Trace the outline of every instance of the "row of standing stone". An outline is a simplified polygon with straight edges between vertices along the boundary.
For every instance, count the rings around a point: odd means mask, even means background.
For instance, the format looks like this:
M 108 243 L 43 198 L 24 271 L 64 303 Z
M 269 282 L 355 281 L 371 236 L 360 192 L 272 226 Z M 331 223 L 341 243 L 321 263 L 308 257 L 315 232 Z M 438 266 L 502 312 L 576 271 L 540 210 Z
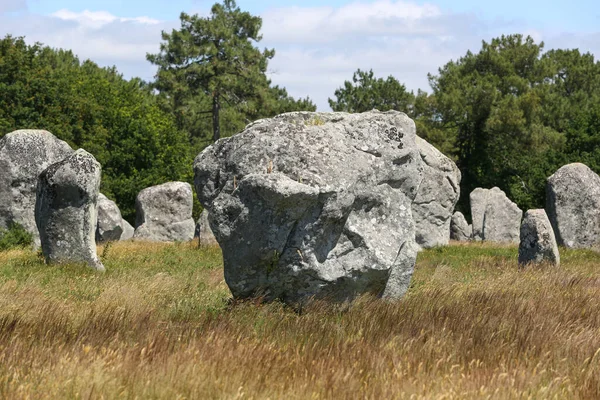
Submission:
M 558 245 L 570 248 L 594 248 L 600 245 L 600 177 L 584 164 L 574 163 L 563 166 L 548 178 L 546 188 L 546 209 L 529 210 L 522 219 L 522 211 L 499 188 L 485 189 L 477 188 L 470 194 L 471 212 L 473 224 L 469 225 L 461 212 L 455 212 L 452 217 L 450 230 L 451 239 L 461 241 L 483 241 L 519 243 L 519 260 L 521 264 L 546 262 L 560 264 Z
M 100 166 L 91 168 L 96 162 L 91 155 L 82 150 L 75 151 L 46 131 L 16 131 L 4 137 L 3 149 L 8 148 L 7 154 L 20 161 L 19 172 L 35 178 L 45 163 L 62 160 L 47 167 L 42 175 L 45 180 L 38 188 L 45 187 L 47 191 L 56 190 L 57 184 L 61 184 L 65 195 L 48 194 L 40 200 L 40 215 L 49 215 L 54 208 L 65 211 L 60 201 L 84 204 L 83 199 L 73 200 L 68 195 L 72 192 L 89 199 L 97 199 L 97 224 L 92 227 L 97 242 L 102 242 L 134 238 L 164 241 L 187 241 L 198 235 L 214 242 L 205 212 L 197 226 L 192 219 L 192 189 L 188 183 L 172 182 L 145 189 L 136 198 L 136 230 L 123 219 L 116 204 L 100 193 L 94 195 L 88 184 L 96 182 L 90 175 L 98 174 L 98 187 Z M 498 242 L 520 242 L 523 249 L 539 247 L 542 242 L 551 247 L 556 234 L 559 243 L 568 247 L 590 247 L 598 242 L 597 204 L 600 192 L 600 178 L 583 164 L 571 164 L 562 168 L 548 180 L 548 207 L 549 221 L 544 210 L 530 210 L 521 224 L 522 212 L 499 188 L 473 190 L 470 196 L 473 225 L 468 225 L 462 213 L 453 213 L 450 226 L 451 238 L 455 240 L 486 240 Z M 460 174 L 442 155 L 424 141 L 416 141 L 427 168 L 432 169 L 429 187 L 423 184 L 413 205 L 413 214 L 424 217 L 416 219 L 418 227 L 429 229 L 417 229 L 417 240 L 437 230 L 427 224 L 428 218 L 437 223 L 439 215 L 429 218 L 430 203 L 436 200 L 451 212 L 457 199 Z M 558 251 L 537 251 L 536 257 L 558 263 Z M 74 254 L 78 252 L 65 247 L 67 233 L 53 234 L 65 253 Z M 80 231 L 86 233 L 78 240 L 82 243 L 89 242 L 87 225 Z M 450 182 L 448 194 L 438 192 L 444 185 L 436 182 Z M 15 178 L 12 182 L 23 182 L 36 187 L 21 176 Z M 67 219 L 65 214 L 61 218 L 57 212 L 51 217 L 56 220 Z M 75 184 L 74 175 L 79 175 L 83 180 Z M 26 211 L 27 201 L 23 200 L 20 208 Z M 90 263 L 96 264 L 98 260 L 89 255 Z M 56 229 L 56 222 L 45 224 Z M 447 204 L 440 202 L 440 198 L 447 199 Z M 30 157 L 37 152 L 41 157 Z M 422 198 L 423 207 L 418 202 Z
M 99 193 L 101 174 L 101 166 L 92 155 L 83 150 L 79 149 L 65 159 L 49 166 L 39 175 L 36 194 L 35 217 L 43 253 L 48 263 L 73 262 L 83 262 L 102 272 L 104 267 L 96 255 L 96 240 L 100 234 L 105 240 L 111 236 L 116 240 L 123 238 L 123 222 L 118 209 L 115 204 Z M 189 184 L 181 182 L 170 182 L 142 190 L 136 198 L 137 214 L 136 229 L 131 237 L 135 238 L 158 241 L 190 241 L 194 235 L 195 225 L 192 218 L 192 190 Z M 107 213 L 106 207 L 111 208 L 114 224 L 110 224 L 106 215 L 98 217 L 98 198 L 102 198 L 103 214 Z
M 188 241 L 194 237 L 194 231 L 205 232 L 207 227 L 196 228 L 192 215 L 193 195 L 191 185 L 184 182 L 171 182 L 141 190 L 136 199 L 136 229 L 123 219 L 116 203 L 100 193 L 101 167 L 92 155 L 81 149 L 75 151 L 65 142 L 57 138 L 49 132 L 41 130 L 20 130 L 5 135 L 0 141 L 0 228 L 8 228 L 13 224 L 19 224 L 32 234 L 35 246 L 40 246 L 48 262 L 53 263 L 67 261 L 84 262 L 99 270 L 104 269 L 96 254 L 96 243 L 121 240 L 138 239 L 161 241 Z

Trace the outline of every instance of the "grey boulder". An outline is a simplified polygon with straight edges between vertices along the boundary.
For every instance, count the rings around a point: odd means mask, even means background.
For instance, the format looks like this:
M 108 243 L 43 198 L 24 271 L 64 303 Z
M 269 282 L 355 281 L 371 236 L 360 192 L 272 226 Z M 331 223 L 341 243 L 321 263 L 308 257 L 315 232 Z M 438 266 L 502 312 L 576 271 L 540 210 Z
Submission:
M 450 239 L 457 241 L 470 241 L 472 238 L 472 226 L 468 224 L 466 219 L 462 213 L 457 210 L 452 216 L 451 220 L 450 229 Z
M 570 248 L 591 248 L 600 246 L 600 177 L 584 164 L 575 163 L 563 166 L 548 178 L 546 188 L 546 211 L 555 233 L 558 244 Z
M 235 298 L 262 296 L 267 300 L 278 298 L 289 303 L 303 302 L 312 298 L 323 298 L 338 301 L 351 299 L 363 293 L 370 293 L 388 298 L 399 298 L 406 292 L 413 272 L 417 249 L 411 206 L 422 180 L 423 166 L 416 143 L 414 122 L 403 113 L 374 111 L 361 114 L 295 112 L 255 122 L 233 137 L 219 140 L 197 156 L 194 165 L 196 190 L 200 201 L 209 213 L 210 225 L 223 251 L 225 279 Z
M 544 209 L 536 209 L 527 211 L 520 229 L 520 241 L 518 261 L 520 265 L 526 265 L 532 263 L 536 264 L 546 262 L 556 265 L 560 265 L 560 257 L 553 229 Z
M 169 182 L 159 185 L 150 187 L 140 191 L 136 199 L 136 228 L 133 238 L 154 241 L 187 241 L 192 240 L 194 236 L 195 224 L 192 218 L 193 192 L 190 184 L 183 182 Z
M 116 241 L 120 240 L 123 233 L 122 220 L 121 212 L 115 202 L 109 199 L 104 195 L 101 192 L 98 197 L 98 217 L 96 233 L 96 242 L 101 243 L 111 241 Z
M 483 240 L 483 224 L 484 216 L 487 205 L 488 199 L 489 189 L 477 188 L 470 193 L 470 203 L 472 223 L 472 236 L 474 240 L 479 241 Z
M 48 263 L 80 262 L 85 263 L 98 270 L 104 271 L 104 267 L 97 257 L 96 250 L 95 236 L 97 217 L 97 205 L 101 175 L 101 167 L 91 154 L 80 149 L 63 160 L 50 166 L 40 174 L 37 189 L 35 212 L 36 223 L 40 234 L 42 251 Z
M 514 243 L 519 243 L 519 239 L 522 214 L 522 210 L 513 202 L 509 199 L 503 191 L 496 187 L 489 189 L 476 188 L 470 195 L 473 236 L 475 240 L 482 240 L 495 242 Z
M 49 166 L 62 160 L 73 153 L 71 147 L 65 142 L 57 138 L 48 131 L 40 130 L 19 130 L 7 134 L 0 139 L 0 228 L 8 228 L 13 224 L 20 224 L 33 236 L 35 244 L 39 246 L 40 240 L 34 214 L 36 198 L 36 191 L 39 174 Z
M 131 224 L 127 221 L 123 219 L 122 218 L 121 225 L 122 229 L 122 233 L 119 240 L 123 241 L 128 240 L 133 238 L 135 231 L 135 230 Z
M 447 245 L 450 238 L 450 230 L 451 218 L 457 201 L 460 195 L 460 186 L 461 174 L 454 162 L 440 152 L 433 146 L 417 136 L 416 141 L 424 167 L 423 179 L 412 206 L 412 211 L 416 229 L 416 243 L 424 248 Z
M 204 246 L 210 246 L 219 245 L 210 226 L 208 218 L 208 210 L 203 210 L 196 224 L 195 232 L 194 237 L 199 239 L 199 245 Z

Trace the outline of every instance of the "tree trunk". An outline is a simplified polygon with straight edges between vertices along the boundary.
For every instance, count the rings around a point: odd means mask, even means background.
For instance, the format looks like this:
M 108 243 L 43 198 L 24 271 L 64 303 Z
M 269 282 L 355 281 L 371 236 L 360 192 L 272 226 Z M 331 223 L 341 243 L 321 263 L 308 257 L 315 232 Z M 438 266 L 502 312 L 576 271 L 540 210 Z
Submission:
M 217 91 L 213 95 L 212 115 L 213 121 L 213 142 L 216 142 L 220 137 L 220 122 L 219 118 L 220 106 L 219 95 Z

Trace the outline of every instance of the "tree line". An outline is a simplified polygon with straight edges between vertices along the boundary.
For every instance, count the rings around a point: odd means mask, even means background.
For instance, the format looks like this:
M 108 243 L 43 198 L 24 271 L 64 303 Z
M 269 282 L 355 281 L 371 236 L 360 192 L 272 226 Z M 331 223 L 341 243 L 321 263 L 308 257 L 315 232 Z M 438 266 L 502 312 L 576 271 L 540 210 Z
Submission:
M 82 62 L 70 51 L 50 48 L 39 43 L 28 45 L 23 37 L 7 36 L 0 41 L 0 136 L 17 129 L 47 129 L 73 146 L 84 148 L 93 154 L 103 166 L 102 192 L 118 202 L 126 219 L 133 221 L 135 198 L 140 189 L 171 180 L 192 181 L 191 160 L 205 147 L 216 140 L 237 133 L 252 121 L 290 111 L 315 111 L 316 107 L 310 98 L 295 99 L 283 88 L 273 84 L 267 77 L 268 62 L 275 56 L 275 49 L 258 49 L 262 19 L 241 10 L 233 0 L 214 4 L 208 17 L 181 13 L 180 28 L 163 33 L 159 53 L 147 55 L 147 60 L 158 68 L 154 80 L 148 83 L 137 78 L 127 80 L 114 68 L 102 68 L 88 60 Z M 544 45 L 521 35 L 507 35 L 484 42 L 478 53 L 468 52 L 458 60 L 449 62 L 436 73 L 428 75 L 432 93 L 408 91 L 397 77 L 377 78 L 373 71 L 358 70 L 336 90 L 329 102 L 334 111 L 361 112 L 373 109 L 404 111 L 415 120 L 418 134 L 456 162 L 462 173 L 460 209 L 468 212 L 468 194 L 476 187 L 500 186 L 523 209 L 543 206 L 545 179 L 561 166 L 570 162 L 583 162 L 600 173 L 600 65 L 591 54 L 572 50 L 544 50 Z

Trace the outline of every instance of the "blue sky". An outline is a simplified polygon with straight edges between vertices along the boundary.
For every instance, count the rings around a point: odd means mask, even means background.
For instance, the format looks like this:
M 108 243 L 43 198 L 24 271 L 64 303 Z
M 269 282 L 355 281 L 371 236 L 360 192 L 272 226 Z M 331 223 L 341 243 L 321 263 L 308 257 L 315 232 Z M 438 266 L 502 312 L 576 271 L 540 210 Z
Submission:
M 263 40 L 259 46 L 275 48 L 276 56 L 270 63 L 269 74 L 274 83 L 286 87 L 291 94 L 298 97 L 310 96 L 321 110 L 328 110 L 327 99 L 357 68 L 374 70 L 377 76 L 394 75 L 410 89 L 428 89 L 427 73 L 434 73 L 448 61 L 464 55 L 467 50 L 478 51 L 482 41 L 504 34 L 519 33 L 532 35 L 536 41 L 544 41 L 547 48 L 576 48 L 600 56 L 600 2 L 589 0 L 564 1 L 518 0 L 493 1 L 453 0 L 412 1 L 408 0 L 303 0 L 237 0 L 238 7 L 263 18 Z M 214 0 L 0 0 L 0 35 L 25 36 L 29 42 L 39 41 L 50 46 L 71 49 L 83 59 L 89 58 L 103 66 L 115 65 L 126 77 L 138 76 L 151 80 L 156 69 L 145 60 L 146 52 L 157 52 L 160 41 L 160 31 L 177 28 L 179 12 L 207 14 Z
M 557 26 L 563 29 L 592 30 L 597 28 L 600 24 L 600 3 L 596 0 L 559 1 L 537 0 L 509 0 L 497 1 L 453 0 L 436 0 L 427 2 L 421 1 L 415 2 L 421 4 L 430 3 L 455 12 L 474 12 L 487 19 L 520 19 L 548 27 Z M 195 0 L 82 0 L 30 0 L 28 3 L 30 11 L 43 14 L 50 14 L 60 9 L 68 9 L 74 11 L 107 11 L 115 15 L 126 17 L 132 17 L 143 15 L 158 19 L 176 19 L 181 11 L 209 9 L 215 1 Z M 295 6 L 312 7 L 327 5 L 332 7 L 336 7 L 353 2 L 342 0 L 307 0 L 301 1 L 285 0 L 238 0 L 237 4 L 243 9 L 258 14 L 270 8 Z

